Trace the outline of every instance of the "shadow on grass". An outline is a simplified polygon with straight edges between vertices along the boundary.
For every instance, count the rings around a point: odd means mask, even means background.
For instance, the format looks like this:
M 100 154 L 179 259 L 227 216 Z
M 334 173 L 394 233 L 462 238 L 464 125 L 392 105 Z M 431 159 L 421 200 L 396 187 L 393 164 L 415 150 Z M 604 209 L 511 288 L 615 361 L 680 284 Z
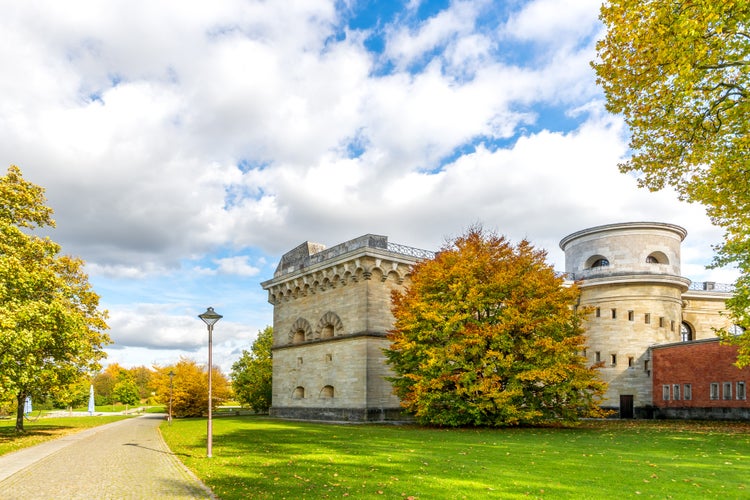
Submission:
M 179 444 L 169 441 L 175 451 L 184 452 L 183 459 L 222 499 L 321 496 L 394 497 L 444 498 L 449 491 L 451 498 L 474 498 L 500 496 L 548 496 L 558 498 L 598 498 L 615 484 L 627 495 L 647 495 L 661 497 L 698 494 L 726 498 L 743 498 L 750 460 L 750 423 L 647 421 L 593 421 L 571 428 L 440 429 L 412 426 L 353 425 L 302 423 L 253 417 L 225 419 L 214 424 L 214 458 L 205 459 L 205 419 L 189 423 L 179 432 Z

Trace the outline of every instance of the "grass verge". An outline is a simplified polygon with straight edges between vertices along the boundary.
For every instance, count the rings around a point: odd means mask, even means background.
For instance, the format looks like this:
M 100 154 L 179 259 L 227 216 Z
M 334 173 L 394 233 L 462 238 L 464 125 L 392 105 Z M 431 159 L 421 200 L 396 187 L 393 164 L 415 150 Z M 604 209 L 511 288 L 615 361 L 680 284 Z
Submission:
M 76 417 L 52 418 L 44 418 L 34 421 L 28 421 L 24 422 L 25 433 L 17 434 L 15 430 L 15 419 L 8 419 L 0 420 L 0 455 L 31 446 L 88 428 L 105 424 L 130 417 L 117 415 L 118 416 Z
M 624 498 L 750 498 L 750 424 L 660 421 L 589 421 L 576 428 L 494 429 L 435 429 L 412 426 L 344 425 L 292 422 L 256 417 L 228 417 L 213 420 L 213 459 L 206 458 L 206 419 L 175 420 L 171 426 L 163 424 L 160 430 L 174 453 L 224 500 L 251 498 L 396 498 L 419 499 L 452 498 L 569 498 L 573 499 Z

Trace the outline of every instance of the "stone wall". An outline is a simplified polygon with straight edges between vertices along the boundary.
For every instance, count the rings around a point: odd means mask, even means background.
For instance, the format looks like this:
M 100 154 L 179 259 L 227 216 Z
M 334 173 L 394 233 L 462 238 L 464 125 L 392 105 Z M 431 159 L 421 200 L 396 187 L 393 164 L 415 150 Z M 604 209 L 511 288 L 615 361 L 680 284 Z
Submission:
M 367 235 L 329 249 L 315 248 L 315 258 L 305 258 L 305 252 L 309 245 L 302 245 L 283 257 L 284 267 L 276 273 L 273 279 L 262 284 L 269 294 L 269 301 L 274 307 L 273 386 L 272 415 L 327 420 L 373 420 L 395 418 L 402 419 L 399 402 L 386 378 L 391 375 L 383 350 L 388 348 L 387 332 L 392 328 L 391 293 L 403 287 L 417 258 L 389 251 L 386 238 Z

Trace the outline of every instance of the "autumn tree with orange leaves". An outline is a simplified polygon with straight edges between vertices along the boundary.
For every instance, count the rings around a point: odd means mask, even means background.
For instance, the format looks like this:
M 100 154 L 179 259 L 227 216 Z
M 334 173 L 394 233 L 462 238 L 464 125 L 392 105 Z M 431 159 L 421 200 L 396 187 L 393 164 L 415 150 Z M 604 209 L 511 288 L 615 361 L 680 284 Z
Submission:
M 603 416 L 600 403 L 607 385 L 599 379 L 596 368 L 587 366 L 584 356 L 585 338 L 576 304 L 580 292 L 576 286 L 563 287 L 563 281 L 546 262 L 546 252 L 534 249 L 526 239 L 514 246 L 503 237 L 488 233 L 480 227 L 472 227 L 464 235 L 446 244 L 434 259 L 420 262 L 414 267 L 410 285 L 402 292 L 394 291 L 391 302 L 396 325 L 389 335 L 392 344 L 385 354 L 396 375 L 390 379 L 405 409 L 414 415 L 419 423 L 443 426 L 507 426 L 573 422 L 582 417 Z

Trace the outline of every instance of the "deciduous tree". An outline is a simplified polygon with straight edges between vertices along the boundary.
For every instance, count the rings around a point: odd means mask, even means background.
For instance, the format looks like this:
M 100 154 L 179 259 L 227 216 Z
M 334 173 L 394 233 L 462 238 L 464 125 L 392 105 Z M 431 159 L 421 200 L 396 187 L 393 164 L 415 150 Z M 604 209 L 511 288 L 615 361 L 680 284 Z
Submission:
M 272 399 L 272 363 L 271 348 L 273 344 L 273 327 L 267 326 L 264 330 L 259 332 L 249 351 L 243 350 L 242 355 L 238 361 L 233 364 L 231 375 L 235 396 L 240 403 L 250 406 L 256 412 L 267 412 L 271 406 Z
M 99 310 L 99 298 L 90 285 L 81 260 L 60 254 L 60 246 L 47 237 L 43 238 L 32 234 L 33 230 L 53 226 L 52 209 L 46 206 L 43 188 L 26 181 L 17 167 L 11 165 L 6 175 L 0 178 L 0 391 L 14 394 L 18 405 L 16 423 L 16 430 L 23 431 L 23 405 L 27 396 L 38 397 L 49 396 L 77 381 L 82 374 L 98 369 L 98 361 L 105 356 L 102 347 L 110 341 L 106 333 L 106 312 Z
M 396 375 L 392 382 L 404 408 L 413 413 L 418 422 L 444 426 L 484 425 L 497 426 L 540 424 L 550 422 L 572 422 L 580 417 L 600 415 L 599 402 L 605 388 L 594 368 L 586 366 L 582 354 L 585 340 L 575 305 L 580 292 L 575 286 L 565 287 L 563 281 L 545 261 L 546 252 L 536 250 L 525 240 L 514 246 L 503 237 L 487 233 L 480 227 L 473 227 L 464 235 L 445 245 L 433 260 L 425 260 L 414 266 L 410 284 L 402 292 L 394 291 L 392 298 L 395 327 L 389 335 L 392 344 L 385 354 Z
M 728 304 L 738 323 L 746 328 L 746 334 L 739 338 L 741 344 L 739 364 L 750 365 L 750 157 L 750 16 L 750 3 L 744 0 L 607 0 L 602 7 L 600 16 L 607 28 L 606 36 L 597 44 L 598 58 L 593 64 L 606 95 L 608 110 L 623 115 L 630 129 L 632 156 L 620 166 L 622 171 L 640 174 L 640 185 L 656 190 L 669 186 L 677 191 L 681 199 L 704 204 L 711 220 L 725 231 L 723 243 L 717 247 L 715 266 L 736 265 L 740 271 L 735 294 Z
M 140 401 L 139 390 L 134 381 L 128 378 L 120 381 L 113 387 L 113 395 L 116 401 L 127 406 L 134 405 Z
M 164 367 L 156 367 L 153 377 L 153 383 L 157 393 L 157 399 L 165 406 L 169 404 L 170 394 L 170 371 L 174 373 L 172 384 L 172 406 L 174 415 L 180 417 L 198 417 L 207 413 L 208 401 L 208 372 L 192 359 L 182 358 L 176 365 Z M 212 395 L 213 409 L 231 397 L 232 393 L 229 381 L 218 368 L 214 366 L 212 374 Z

